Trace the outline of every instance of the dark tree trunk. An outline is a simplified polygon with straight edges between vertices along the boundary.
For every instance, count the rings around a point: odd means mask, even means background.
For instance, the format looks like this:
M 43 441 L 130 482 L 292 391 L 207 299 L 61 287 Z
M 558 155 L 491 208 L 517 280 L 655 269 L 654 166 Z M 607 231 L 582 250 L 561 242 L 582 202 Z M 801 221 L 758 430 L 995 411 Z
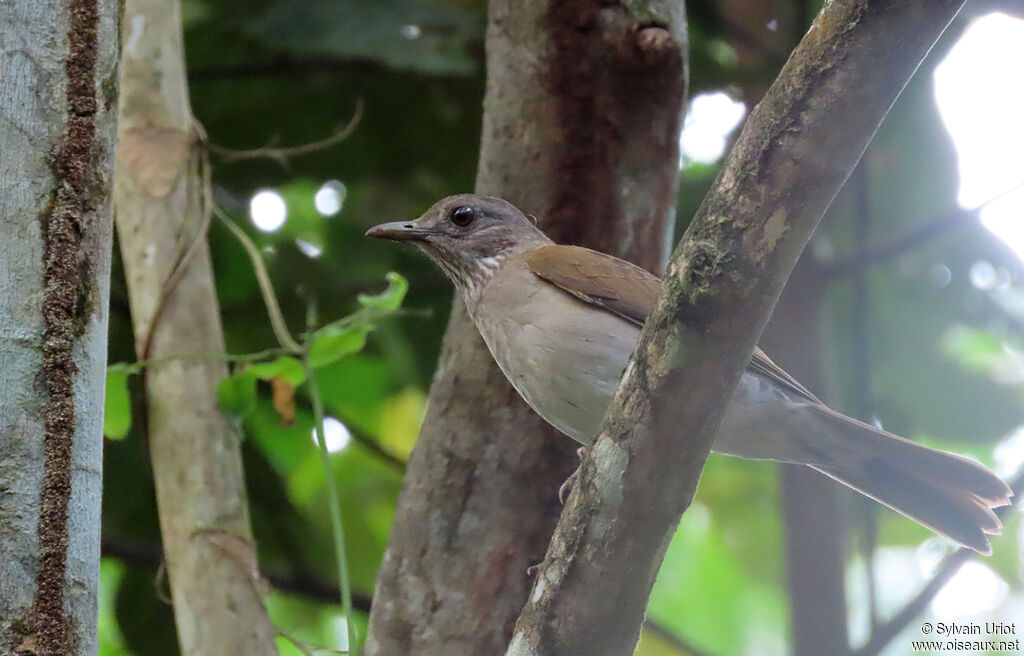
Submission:
M 504 197 L 539 218 L 541 227 L 558 241 L 580 244 L 620 255 L 658 273 L 664 264 L 672 231 L 678 170 L 678 139 L 685 93 L 685 27 L 681 2 L 632 2 L 629 7 L 597 1 L 491 0 L 487 38 L 488 78 L 477 192 Z M 560 510 L 555 491 L 577 465 L 572 442 L 546 425 L 520 399 L 501 374 L 457 300 L 430 395 L 429 410 L 406 475 L 388 548 L 377 581 L 366 652 L 376 656 L 472 656 L 503 653 L 531 583 L 525 570 L 541 560 Z
M 832 654 L 839 655 L 849 652 L 845 598 L 843 549 L 845 534 L 839 506 L 839 487 L 831 479 L 807 467 L 780 464 L 781 496 L 793 653 L 799 655 Z M 823 285 L 827 281 L 809 253 L 805 254 L 790 278 L 763 336 L 762 344 L 774 361 L 792 374 L 812 391 L 824 398 L 820 340 Z

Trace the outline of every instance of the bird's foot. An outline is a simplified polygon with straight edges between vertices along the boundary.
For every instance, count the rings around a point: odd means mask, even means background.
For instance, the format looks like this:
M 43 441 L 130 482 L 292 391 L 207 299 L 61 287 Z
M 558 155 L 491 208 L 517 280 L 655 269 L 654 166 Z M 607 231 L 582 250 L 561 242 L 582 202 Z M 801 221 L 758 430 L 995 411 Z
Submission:
M 566 498 L 579 474 L 579 469 L 577 468 L 561 485 L 558 490 L 558 497 L 560 504 L 564 506 Z
M 541 567 L 542 563 L 538 563 L 530 566 L 526 569 L 526 574 L 528 577 L 532 577 L 536 575 Z
M 559 488 L 558 493 L 558 497 L 560 504 L 564 506 L 568 494 L 579 475 L 579 466 L 563 483 Z M 579 459 L 582 460 L 586 452 L 586 447 L 579 447 L 576 452 Z

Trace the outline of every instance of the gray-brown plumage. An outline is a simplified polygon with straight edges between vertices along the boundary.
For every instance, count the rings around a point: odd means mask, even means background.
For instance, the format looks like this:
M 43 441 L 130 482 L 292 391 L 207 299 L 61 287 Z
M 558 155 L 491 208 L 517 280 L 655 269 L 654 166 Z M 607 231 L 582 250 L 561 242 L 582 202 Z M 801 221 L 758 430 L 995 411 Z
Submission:
M 623 260 L 584 248 L 554 244 L 515 207 L 501 199 L 460 194 L 441 200 L 415 221 L 384 224 L 370 229 L 366 235 L 414 243 L 442 268 L 461 293 L 469 313 L 502 371 L 529 405 L 549 423 L 584 445 L 592 442 L 639 335 L 643 322 L 654 306 L 661 283 L 655 276 Z M 833 411 L 757 349 L 727 408 L 714 448 L 717 453 L 808 465 L 936 531 L 982 553 L 991 552 L 987 535 L 1000 532 L 1001 524 L 991 509 L 1007 504 L 1012 493 L 1005 483 L 982 465 L 956 455 L 925 447 Z

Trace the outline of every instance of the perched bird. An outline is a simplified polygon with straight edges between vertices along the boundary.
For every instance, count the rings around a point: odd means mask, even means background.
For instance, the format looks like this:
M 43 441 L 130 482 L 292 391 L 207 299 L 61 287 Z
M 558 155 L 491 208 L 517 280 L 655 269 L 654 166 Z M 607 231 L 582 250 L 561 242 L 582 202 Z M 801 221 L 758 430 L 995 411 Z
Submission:
M 556 245 L 513 205 L 499 198 L 457 194 L 441 200 L 415 221 L 386 223 L 369 229 L 367 236 L 413 243 L 442 268 L 458 289 L 470 315 L 502 372 L 533 410 L 554 427 L 584 445 L 594 440 L 636 342 L 643 322 L 656 303 L 660 282 L 657 277 L 621 259 L 580 247 Z M 813 468 L 977 552 L 991 553 L 987 534 L 998 534 L 1002 525 L 991 509 L 1008 504 L 1012 493 L 1008 486 L 987 468 L 963 457 L 926 447 L 833 411 L 757 348 L 728 406 L 713 448 L 716 452 L 744 458 L 802 464 Z

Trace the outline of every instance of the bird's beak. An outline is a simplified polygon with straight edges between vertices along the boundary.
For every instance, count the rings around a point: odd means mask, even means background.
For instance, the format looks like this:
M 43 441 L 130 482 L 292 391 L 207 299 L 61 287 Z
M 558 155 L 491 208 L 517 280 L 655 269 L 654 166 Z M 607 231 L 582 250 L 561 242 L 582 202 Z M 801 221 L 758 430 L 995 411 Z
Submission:
M 396 241 L 416 241 L 421 240 L 432 232 L 429 230 L 417 227 L 411 222 L 399 221 L 395 222 L 384 223 L 373 227 L 366 231 L 365 236 Z

